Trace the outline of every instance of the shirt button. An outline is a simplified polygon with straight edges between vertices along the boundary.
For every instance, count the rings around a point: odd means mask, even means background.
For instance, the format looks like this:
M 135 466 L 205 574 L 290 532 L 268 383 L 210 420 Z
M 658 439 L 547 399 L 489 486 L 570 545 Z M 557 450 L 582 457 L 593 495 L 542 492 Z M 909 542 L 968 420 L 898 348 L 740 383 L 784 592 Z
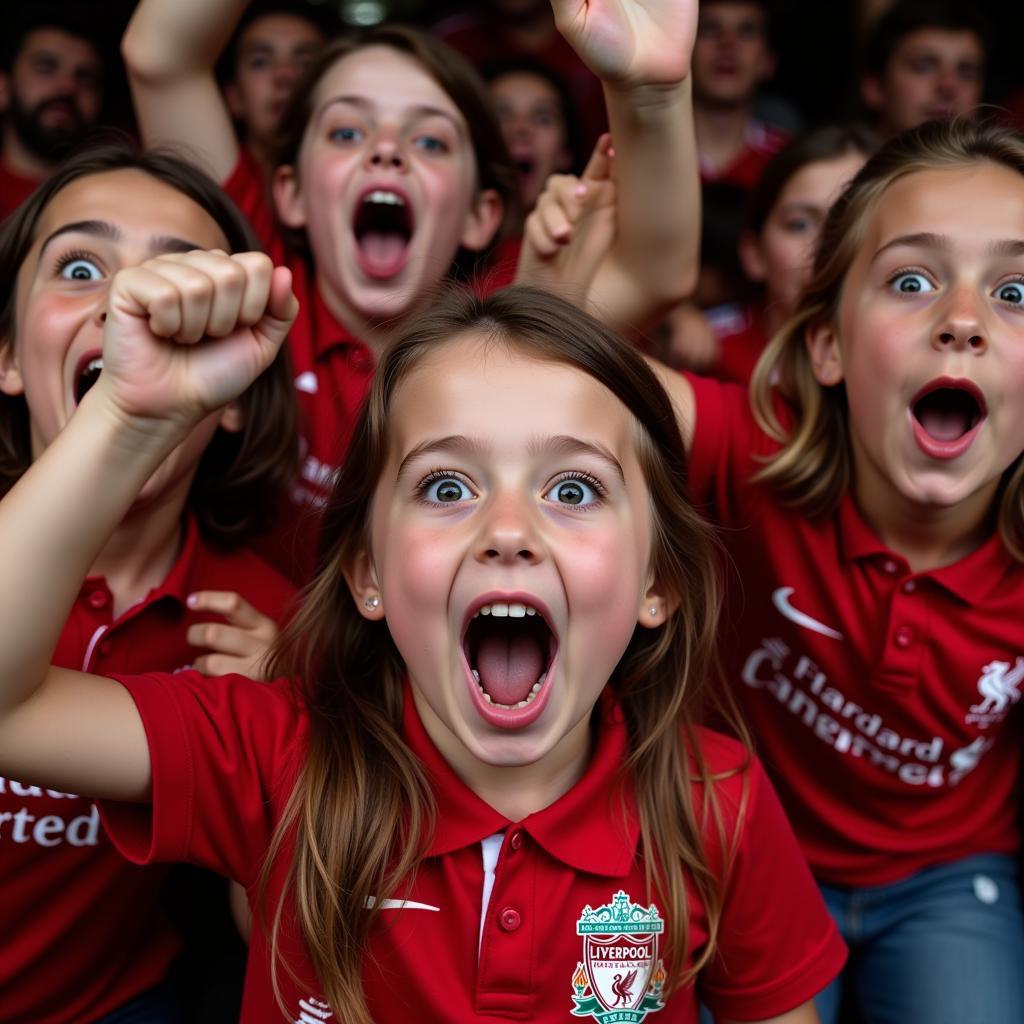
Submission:
M 894 638 L 897 646 L 904 649 L 910 647 L 914 640 L 914 633 L 913 629 L 907 626 L 901 626 L 896 630 Z
M 97 589 L 91 592 L 88 597 L 88 602 L 93 608 L 98 610 L 106 607 L 109 603 L 109 595 L 105 590 Z
M 510 839 L 510 846 L 512 850 L 518 850 L 522 847 L 523 841 L 523 837 L 522 832 L 517 830 L 512 835 Z
M 913 593 L 916 589 L 916 585 L 915 581 L 911 580 L 904 583 L 902 588 L 905 593 Z
M 897 563 L 892 559 L 888 559 L 883 563 L 883 568 L 886 573 L 892 575 L 898 571 L 899 567 Z
M 112 649 L 112 643 L 108 640 L 104 640 L 99 644 L 98 649 L 99 654 L 105 656 L 109 655 Z
M 508 932 L 514 932 L 520 927 L 521 919 L 519 912 L 512 908 L 506 908 L 501 911 L 499 918 L 500 927 Z

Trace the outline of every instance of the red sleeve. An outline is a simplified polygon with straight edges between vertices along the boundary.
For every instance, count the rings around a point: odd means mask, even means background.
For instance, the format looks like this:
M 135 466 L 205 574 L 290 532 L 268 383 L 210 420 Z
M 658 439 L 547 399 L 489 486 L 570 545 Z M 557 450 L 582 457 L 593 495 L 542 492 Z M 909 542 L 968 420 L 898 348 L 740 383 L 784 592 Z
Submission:
M 234 168 L 222 185 L 223 189 L 239 208 L 251 225 L 266 252 L 278 263 L 284 262 L 284 246 L 275 216 L 268 182 L 263 170 L 245 147 L 240 147 L 238 158 Z
M 249 886 L 256 878 L 279 815 L 293 783 L 304 738 L 304 721 L 285 683 L 258 683 L 241 676 L 206 677 L 193 670 L 179 673 L 116 677 L 132 694 L 146 730 L 152 768 L 152 804 L 99 803 L 104 824 L 118 850 L 134 864 L 181 860 L 209 868 Z
M 755 421 L 746 389 L 734 384 L 687 373 L 687 378 L 693 388 L 695 405 L 695 428 L 690 457 L 690 493 L 692 501 L 718 523 L 730 526 L 745 525 L 751 518 L 756 490 L 749 484 L 750 478 L 763 466 L 762 457 L 778 449 L 778 445 L 762 431 Z
M 762 1020 L 786 1013 L 811 999 L 837 976 L 846 959 L 846 948 L 820 894 L 775 793 L 759 762 L 754 759 L 748 772 L 748 797 L 738 847 L 728 878 L 716 957 L 701 976 L 702 998 L 717 1017 L 739 1020 Z

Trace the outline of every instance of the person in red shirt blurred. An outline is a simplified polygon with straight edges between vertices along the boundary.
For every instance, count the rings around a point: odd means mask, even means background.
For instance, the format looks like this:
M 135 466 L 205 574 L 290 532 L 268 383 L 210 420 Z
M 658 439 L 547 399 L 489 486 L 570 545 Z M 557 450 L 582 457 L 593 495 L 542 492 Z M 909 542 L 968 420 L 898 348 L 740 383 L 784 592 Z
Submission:
M 566 41 L 557 29 L 548 0 L 485 0 L 469 9 L 448 17 L 434 27 L 435 34 L 482 71 L 491 65 L 506 60 L 526 59 L 539 62 L 566 82 L 573 110 L 578 120 L 578 129 L 581 151 L 588 152 L 608 126 L 601 81 Z
M 767 11 L 764 3 L 754 0 L 712 0 L 701 5 L 699 29 L 693 57 L 694 115 L 702 181 L 707 182 L 726 182 L 748 189 L 754 185 L 766 164 L 785 142 L 787 134 L 757 119 L 753 109 L 753 101 L 760 87 L 774 75 L 776 59 L 771 47 Z
M 100 53 L 82 20 L 60 9 L 33 6 L 33 10 L 12 16 L 5 28 L 5 38 L 0 57 L 0 113 L 3 119 L 0 129 L 0 220 L 8 215 L 77 147 L 81 145 L 101 117 L 103 96 L 103 67 Z
M 826 127 L 796 138 L 774 157 L 748 199 L 744 228 L 740 235 L 739 257 L 746 277 L 760 287 L 761 295 L 750 303 L 715 307 L 705 313 L 718 341 L 710 361 L 692 369 L 747 386 L 766 344 L 796 310 L 802 291 L 811 278 L 820 233 L 831 206 L 878 145 L 878 139 L 867 127 Z M 687 339 L 684 329 L 673 341 L 672 357 L 686 367 Z
M 261 0 L 248 7 L 219 64 L 225 98 L 232 117 L 238 126 L 240 138 L 255 160 L 270 175 L 273 169 L 274 147 L 280 131 L 280 121 L 294 86 L 327 40 L 340 31 L 340 24 L 331 17 L 327 7 L 298 0 Z
M 872 28 L 866 47 L 861 85 L 862 100 L 885 138 L 930 120 L 959 117 L 974 118 L 984 90 L 989 35 L 984 20 L 971 5 L 953 0 L 896 0 Z

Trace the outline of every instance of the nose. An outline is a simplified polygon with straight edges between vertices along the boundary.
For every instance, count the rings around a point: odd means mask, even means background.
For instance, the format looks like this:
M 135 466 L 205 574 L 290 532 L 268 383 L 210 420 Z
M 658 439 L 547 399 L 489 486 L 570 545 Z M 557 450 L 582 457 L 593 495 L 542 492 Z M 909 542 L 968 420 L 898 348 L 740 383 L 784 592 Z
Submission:
M 966 287 L 952 291 L 933 339 L 933 347 L 940 350 L 948 349 L 959 350 L 984 351 L 987 347 L 987 335 L 978 301 L 971 289 Z
M 506 492 L 490 496 L 490 507 L 485 509 L 476 549 L 476 557 L 479 562 L 510 566 L 535 564 L 543 558 L 543 548 L 536 519 L 537 514 L 526 497 L 520 494 Z
M 387 168 L 400 169 L 405 166 L 405 160 L 400 143 L 393 133 L 389 131 L 379 131 L 369 151 L 368 160 L 369 164 L 375 168 Z
M 944 67 L 940 70 L 937 82 L 937 90 L 940 97 L 945 101 L 950 102 L 958 96 L 961 85 L 960 79 L 957 71 L 955 67 Z

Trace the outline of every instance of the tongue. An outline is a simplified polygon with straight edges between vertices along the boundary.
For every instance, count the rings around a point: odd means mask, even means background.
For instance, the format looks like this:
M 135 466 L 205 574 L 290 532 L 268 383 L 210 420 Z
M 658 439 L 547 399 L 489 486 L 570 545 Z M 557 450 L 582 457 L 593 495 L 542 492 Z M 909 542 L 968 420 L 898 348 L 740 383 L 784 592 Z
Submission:
M 365 264 L 371 273 L 380 276 L 390 276 L 400 270 L 406 252 L 407 241 L 401 234 L 392 232 L 387 233 L 372 231 L 359 238 L 359 247 Z
M 534 637 L 525 634 L 503 635 L 495 633 L 484 637 L 477 652 L 476 667 L 480 675 L 481 686 L 494 702 L 511 705 L 526 699 L 545 667 L 539 644 Z
M 952 441 L 957 440 L 965 434 L 969 428 L 967 415 L 962 409 L 938 408 L 930 405 L 919 413 L 919 420 L 927 433 L 937 441 Z

